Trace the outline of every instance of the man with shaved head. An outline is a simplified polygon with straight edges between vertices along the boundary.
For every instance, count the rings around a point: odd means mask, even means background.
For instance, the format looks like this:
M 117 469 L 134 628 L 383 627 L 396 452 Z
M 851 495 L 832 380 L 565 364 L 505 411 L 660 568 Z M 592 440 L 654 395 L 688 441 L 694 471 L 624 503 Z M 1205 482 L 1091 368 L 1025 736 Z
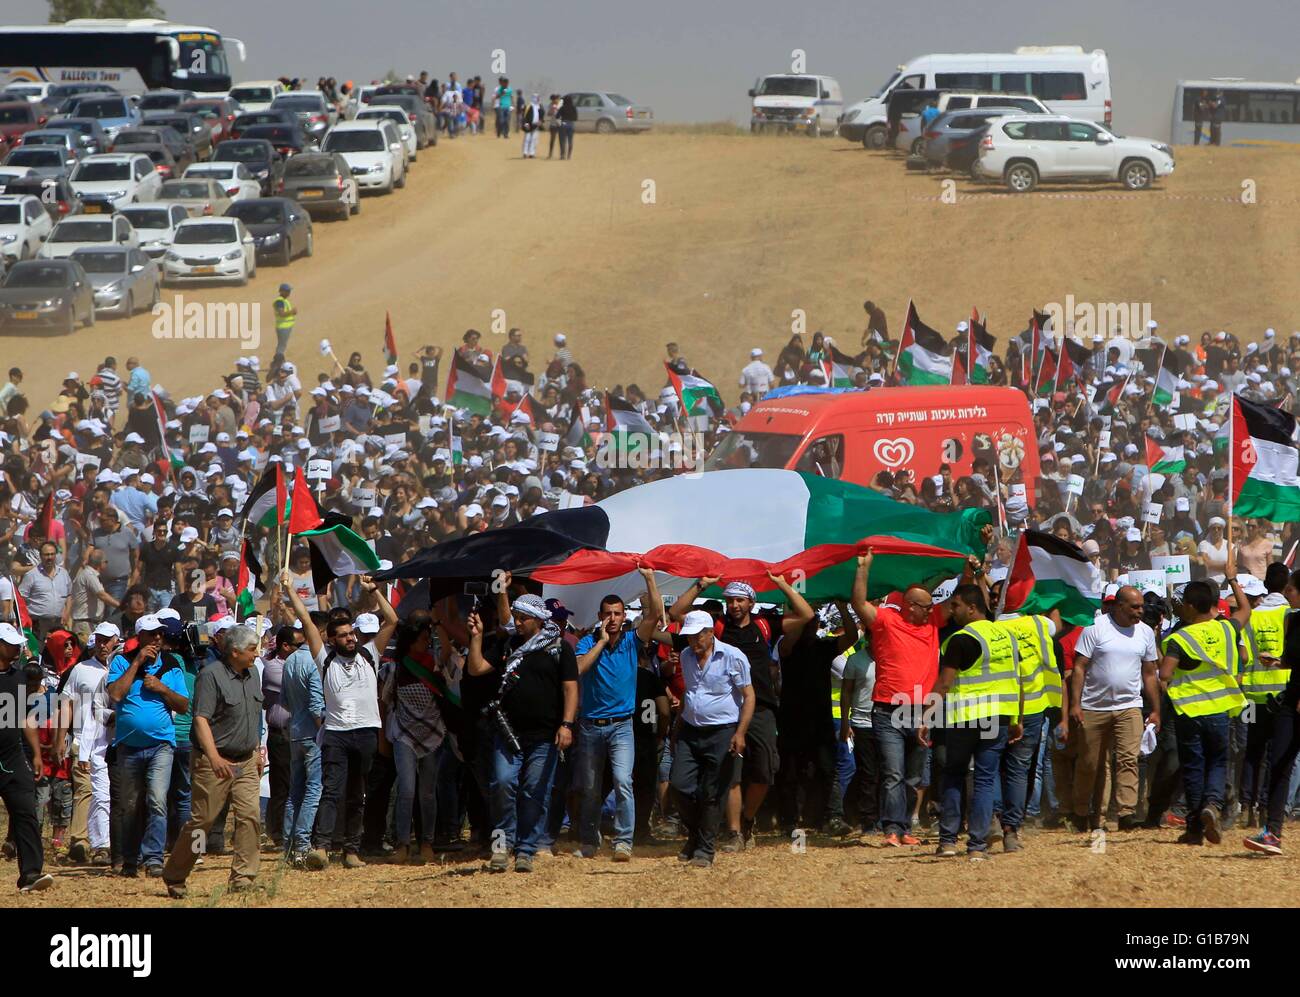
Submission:
M 1087 831 L 1095 785 L 1114 748 L 1116 761 L 1115 778 L 1120 831 L 1137 828 L 1138 770 L 1139 749 L 1143 730 L 1143 698 L 1145 693 L 1151 723 L 1160 728 L 1160 693 L 1157 681 L 1158 655 L 1154 630 L 1141 620 L 1144 607 L 1143 596 L 1136 587 L 1126 586 L 1120 588 L 1105 612 L 1081 632 L 1076 647 L 1074 667 L 1070 679 L 1070 706 L 1064 735 L 1076 745 L 1072 801 L 1061 801 L 1071 806 L 1075 830 Z M 1098 813 L 1091 820 L 1098 827 L 1104 814 Z

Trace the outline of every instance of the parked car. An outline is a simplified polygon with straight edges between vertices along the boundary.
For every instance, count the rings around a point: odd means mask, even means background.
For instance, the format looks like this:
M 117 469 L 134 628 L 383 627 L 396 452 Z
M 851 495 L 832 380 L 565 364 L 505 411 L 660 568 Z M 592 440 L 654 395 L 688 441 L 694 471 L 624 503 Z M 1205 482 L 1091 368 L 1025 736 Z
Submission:
M 71 103 L 81 96 L 89 94 L 118 94 L 117 90 L 109 84 L 100 82 L 72 82 L 51 85 L 47 94 L 46 102 L 59 113 L 65 113 L 67 105 Z
M 959 110 L 941 115 L 932 121 L 924 133 L 923 154 L 929 168 L 946 168 L 961 172 L 970 172 L 978 156 L 979 142 L 990 121 L 1017 112 L 1013 109 L 990 107 L 985 109 Z
M 92 118 L 99 121 L 110 140 L 123 128 L 134 127 L 142 122 L 142 114 L 128 98 L 118 95 L 91 93 L 75 99 L 69 106 L 68 112 L 71 116 Z
M 384 195 L 405 184 L 404 161 L 404 148 L 394 126 L 388 120 L 365 122 L 345 122 L 330 130 L 325 139 L 322 151 L 340 154 L 347 162 L 360 189 L 375 190 Z
M 436 145 L 438 132 L 437 117 L 424 100 L 408 93 L 398 93 L 385 95 L 374 99 L 369 106 L 383 105 L 399 107 L 406 111 L 416 131 L 418 149 L 428 145 Z
M 0 165 L 0 194 L 6 193 L 5 188 L 10 182 L 32 175 L 30 168 L 23 166 L 10 166 Z
M 34 257 L 45 239 L 53 229 L 54 223 L 38 198 L 27 194 L 13 195 L 0 195 L 0 256 L 6 266 L 16 261 Z
M 196 93 L 190 90 L 168 89 L 147 90 L 140 97 L 136 106 L 143 113 L 151 111 L 173 111 L 182 103 L 196 98 Z
M 275 98 L 286 91 L 284 84 L 277 80 L 243 82 L 230 89 L 230 98 L 247 111 L 263 111 L 270 107 Z
M 309 152 L 294 156 L 286 162 L 279 191 L 285 196 L 296 200 L 315 217 L 326 213 L 345 220 L 360 211 L 357 183 L 351 172 L 351 167 L 341 154 L 333 153 L 317 153 Z
M 71 186 L 81 198 L 88 213 L 111 211 L 121 206 L 137 201 L 153 200 L 164 180 L 149 157 L 135 153 L 105 154 L 88 157 L 77 164 L 70 177 Z
M 244 138 L 220 143 L 214 151 L 211 163 L 238 163 L 243 165 L 249 174 L 259 184 L 260 196 L 269 196 L 278 185 L 283 171 L 283 158 L 270 142 L 257 138 Z
M 76 134 L 82 155 L 93 155 L 108 151 L 109 139 L 98 119 L 60 116 L 50 118 L 44 127 L 48 130 L 66 130 Z
M 81 147 L 77 136 L 70 131 L 59 129 L 42 128 L 31 131 L 15 138 L 16 147 L 27 148 L 43 146 L 53 146 L 62 147 L 67 153 L 70 160 L 75 161 L 81 153 Z
M 163 276 L 166 283 L 185 281 L 235 281 L 243 286 L 256 272 L 256 255 L 253 237 L 237 217 L 189 218 L 177 227 L 172 246 L 163 256 Z
M 22 81 L 9 83 L 0 92 L 0 102 L 6 102 L 23 99 L 33 103 L 45 103 L 53 84 L 42 81 Z
M 758 79 L 748 93 L 751 100 L 751 134 L 770 131 L 797 132 L 814 137 L 836 134 L 842 103 L 842 95 L 839 83 L 833 77 L 787 73 L 769 75 Z
M 293 91 L 277 96 L 270 105 L 272 110 L 289 110 L 296 115 L 304 132 L 319 141 L 326 131 L 337 122 L 337 109 L 318 91 Z
M 292 124 L 270 124 L 256 125 L 246 128 L 240 138 L 250 140 L 264 140 L 272 145 L 282 158 L 286 158 L 309 149 L 317 149 L 317 143 L 305 135 L 295 120 Z
M 29 171 L 29 175 L 9 181 L 5 185 L 5 193 L 13 195 L 26 194 L 39 199 L 52 221 L 56 222 L 64 218 L 83 213 L 84 207 L 80 198 L 72 188 L 66 175 L 55 177 L 42 177 Z
M 971 91 L 953 91 L 941 92 L 936 103 L 940 114 L 965 109 L 983 109 L 991 107 L 1010 108 L 1012 112 L 1048 114 L 1052 112 L 1040 98 L 1025 94 L 1017 94 Z
M 135 249 L 138 245 L 138 237 L 129 223 L 124 217 L 115 214 L 100 216 L 81 216 L 65 219 L 56 224 L 38 254 L 40 259 L 56 259 L 69 257 L 76 249 L 91 247 L 124 246 Z
M 297 256 L 311 257 L 314 252 L 312 221 L 307 211 L 294 200 L 284 197 L 269 197 L 255 200 L 234 203 L 227 209 L 226 216 L 240 219 L 253 237 L 258 262 L 287 266 Z
M 424 146 L 418 139 L 416 129 L 411 117 L 405 109 L 396 105 L 373 103 L 358 112 L 354 120 L 358 121 L 386 119 L 392 121 L 397 127 L 399 135 L 404 142 L 409 160 L 416 161 L 418 150 Z
M 242 137 L 243 130 L 256 125 L 269 125 L 286 124 L 298 127 L 298 119 L 296 114 L 287 108 L 268 109 L 243 113 L 237 116 L 230 129 L 230 139 L 236 139 Z
M 174 202 L 184 207 L 191 216 L 221 216 L 232 202 L 221 183 L 214 179 L 206 177 L 197 178 L 175 179 L 164 182 L 155 199 L 160 202 Z
M 1151 139 L 1118 136 L 1096 122 L 1054 115 L 1019 115 L 999 118 L 991 122 L 980 143 L 977 167 L 979 176 L 1003 181 L 1011 192 L 1021 193 L 1031 191 L 1042 181 L 1116 181 L 1130 190 L 1148 190 L 1157 178 L 1172 174 L 1175 161 L 1170 146 Z
M 146 112 L 143 126 L 170 127 L 189 140 L 193 151 L 192 154 L 195 161 L 207 159 L 210 155 L 214 144 L 211 131 L 207 123 L 200 115 L 182 111 L 172 113 L 156 112 Z
M 16 138 L 27 132 L 35 130 L 45 125 L 52 113 L 46 105 L 36 104 L 23 99 L 0 103 L 0 151 L 11 146 Z
M 165 201 L 140 202 L 124 207 L 119 213 L 131 223 L 137 234 L 141 248 L 150 258 L 159 259 L 170 246 L 176 228 L 190 213 L 183 203 L 172 200 Z
M 236 103 L 227 98 L 213 98 L 207 97 L 184 102 L 177 108 L 177 112 L 189 112 L 198 114 L 208 125 L 213 145 L 229 137 L 229 128 L 241 110 Z
M 34 331 L 43 327 L 72 334 L 80 321 L 91 327 L 95 322 L 93 294 L 88 278 L 80 264 L 70 260 L 40 260 L 18 262 L 9 270 L 0 286 L 0 329 L 6 332 Z
M 35 175 L 50 177 L 66 176 L 76 163 L 63 147 L 50 145 L 28 147 L 20 146 L 11 150 L 4 158 L 4 165 L 28 167 Z
M 82 266 L 92 287 L 92 298 L 96 315 L 133 316 L 138 309 L 150 309 L 159 301 L 161 280 L 158 265 L 139 248 L 87 248 L 75 251 L 69 258 Z
M 124 130 L 116 136 L 111 152 L 143 152 L 142 147 L 162 146 L 167 149 L 175 163 L 174 173 L 181 174 L 194 160 L 191 143 L 169 126 L 155 127 L 149 125 Z
M 243 200 L 261 197 L 261 185 L 242 162 L 213 162 L 193 164 L 186 172 L 185 179 L 204 178 L 216 180 L 223 188 L 230 200 Z

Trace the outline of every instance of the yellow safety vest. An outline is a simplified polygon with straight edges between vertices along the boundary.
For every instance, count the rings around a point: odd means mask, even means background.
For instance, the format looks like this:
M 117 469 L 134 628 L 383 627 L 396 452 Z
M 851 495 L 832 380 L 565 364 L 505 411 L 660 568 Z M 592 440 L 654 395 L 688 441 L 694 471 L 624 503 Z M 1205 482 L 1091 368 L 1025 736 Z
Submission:
M 1245 631 L 1246 653 L 1239 681 L 1241 689 L 1247 698 L 1256 702 L 1264 702 L 1269 696 L 1281 693 L 1289 681 L 1290 669 L 1281 665 L 1285 628 L 1285 619 L 1289 610 L 1288 605 L 1253 610 Z
M 944 641 L 943 650 L 954 636 L 961 634 L 973 637 L 980 646 L 981 658 L 978 664 L 959 672 L 945 699 L 945 722 L 949 725 L 965 724 L 978 719 L 996 716 L 1018 717 L 1020 713 L 1019 651 L 1016 641 L 1005 626 L 989 620 L 978 620 L 967 625 Z
M 276 298 L 274 303 L 275 317 L 275 326 L 277 330 L 293 328 L 296 316 L 296 310 L 288 298 L 281 296 Z
M 1008 629 L 1016 641 L 1019 654 L 1019 668 L 1024 691 L 1024 715 L 1031 716 L 1044 712 L 1049 707 L 1059 708 L 1062 703 L 1062 682 L 1056 663 L 1048 628 L 1049 620 L 1041 615 L 1029 615 L 1001 621 L 1000 625 Z
M 1171 634 L 1168 640 L 1182 649 L 1188 657 L 1198 662 L 1194 669 L 1176 669 L 1168 687 L 1168 695 L 1176 711 L 1185 716 L 1198 716 L 1240 712 L 1246 702 L 1235 676 L 1238 669 L 1239 655 L 1236 631 L 1228 620 L 1219 619 L 1192 624 Z

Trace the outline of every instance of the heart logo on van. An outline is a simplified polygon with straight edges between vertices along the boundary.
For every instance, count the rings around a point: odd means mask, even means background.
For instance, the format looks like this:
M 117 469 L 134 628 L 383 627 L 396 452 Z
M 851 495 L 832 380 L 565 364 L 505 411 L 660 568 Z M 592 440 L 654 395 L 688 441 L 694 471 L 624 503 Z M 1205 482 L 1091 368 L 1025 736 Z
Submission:
M 876 441 L 873 448 L 876 458 L 888 468 L 897 468 L 912 460 L 915 450 L 914 445 L 910 439 L 904 438 L 897 439 L 881 439 Z

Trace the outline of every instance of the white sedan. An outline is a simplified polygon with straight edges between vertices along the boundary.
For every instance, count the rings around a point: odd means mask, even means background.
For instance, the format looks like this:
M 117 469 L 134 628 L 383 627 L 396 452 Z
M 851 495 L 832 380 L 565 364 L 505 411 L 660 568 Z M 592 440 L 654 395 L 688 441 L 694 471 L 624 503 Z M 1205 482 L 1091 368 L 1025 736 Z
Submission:
M 153 259 L 158 260 L 170 246 L 174 237 L 176 227 L 190 215 L 184 205 L 166 201 L 139 202 L 123 209 L 121 214 L 128 219 L 139 236 L 141 249 Z
M 243 163 L 231 162 L 205 162 L 191 165 L 184 172 L 183 179 L 212 179 L 220 184 L 232 201 L 240 201 L 261 197 L 261 183 L 250 174 Z
M 99 154 L 86 157 L 76 166 L 69 177 L 70 185 L 83 202 L 83 210 L 88 213 L 99 212 L 108 213 L 135 201 L 154 199 L 164 180 L 149 157 L 141 154 Z
M 163 256 L 163 279 L 165 283 L 197 281 L 234 281 L 243 286 L 256 272 L 255 246 L 253 237 L 239 219 L 224 217 L 198 217 L 186 219 L 176 226 L 171 246 Z
M 96 216 L 80 215 L 66 218 L 56 224 L 37 254 L 38 259 L 59 259 L 68 257 L 78 249 L 115 247 L 126 248 L 138 248 L 138 236 L 128 220 L 120 214 Z

